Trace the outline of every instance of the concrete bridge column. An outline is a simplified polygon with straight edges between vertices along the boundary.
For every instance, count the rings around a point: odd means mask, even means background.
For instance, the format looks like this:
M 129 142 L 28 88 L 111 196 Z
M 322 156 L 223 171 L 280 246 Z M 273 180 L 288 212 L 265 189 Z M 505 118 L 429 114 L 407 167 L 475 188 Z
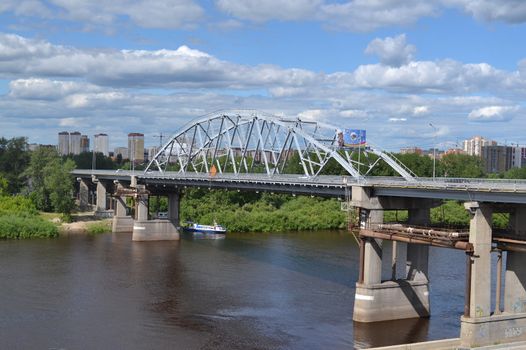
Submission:
M 136 199 L 137 203 L 137 207 L 136 220 L 140 222 L 147 221 L 148 219 L 148 196 L 146 195 L 138 195 Z
M 112 233 L 129 232 L 133 232 L 133 219 L 131 216 L 127 215 L 125 197 L 119 196 L 115 196 L 116 203 L 115 214 L 113 218 L 112 229 Z
M 96 193 L 97 197 L 96 198 L 96 210 L 99 211 L 104 211 L 107 209 L 106 206 L 106 201 L 107 203 L 106 197 L 106 193 L 107 193 L 105 184 L 103 182 L 99 181 L 97 182 Z
M 170 193 L 168 196 L 168 219 L 177 227 L 181 226 L 180 225 L 180 199 L 181 195 L 180 192 L 173 192 L 175 193 Z
M 151 241 L 174 240 L 179 240 L 180 238 L 179 232 L 175 224 L 170 220 L 156 219 L 158 220 L 148 220 L 148 195 L 144 194 L 139 194 L 137 200 L 138 200 L 137 209 L 137 218 L 133 225 L 133 230 L 132 241 Z M 178 214 L 179 196 L 174 194 L 170 194 L 169 199 L 169 206 L 172 205 L 169 209 L 169 215 L 174 215 L 174 218 L 178 219 Z
M 111 218 L 114 214 L 113 210 L 108 210 L 107 202 L 107 194 L 108 184 L 98 179 L 96 190 L 96 207 L 95 216 L 101 218 Z
M 80 177 L 79 186 L 79 207 L 80 211 L 87 211 L 89 207 L 89 185 L 88 180 L 81 178 Z
M 491 260 L 492 238 L 492 209 L 490 205 L 484 203 L 474 202 L 466 202 L 465 207 L 471 215 L 470 226 L 469 242 L 473 245 L 474 251 L 471 258 L 471 279 L 469 283 L 469 295 L 465 296 L 470 299 L 469 308 L 469 315 L 462 316 L 461 321 L 461 346 L 472 347 L 493 344 L 496 339 L 494 337 L 500 338 L 490 328 L 497 328 L 497 319 L 492 320 L 491 315 Z
M 516 314 L 521 313 L 526 313 L 526 252 L 507 251 L 505 278 L 504 301 L 504 312 Z M 511 230 L 517 239 L 526 240 L 526 206 L 522 205 L 516 207 L 514 212 L 511 213 L 509 222 Z
M 381 283 L 382 267 L 382 261 L 383 249 L 382 251 L 383 240 L 379 239 L 367 238 L 365 241 L 363 265 L 363 284 L 368 285 L 377 284 Z M 361 219 L 360 226 L 367 228 L 383 222 L 383 211 L 377 210 L 371 210 L 361 209 Z
M 408 243 L 407 248 L 407 257 L 406 266 L 407 280 L 416 281 L 428 282 L 428 270 L 429 250 L 429 246 Z M 430 208 L 422 208 L 420 209 L 410 209 L 408 212 L 409 215 L 408 220 L 409 225 L 422 226 L 429 226 L 430 222 Z

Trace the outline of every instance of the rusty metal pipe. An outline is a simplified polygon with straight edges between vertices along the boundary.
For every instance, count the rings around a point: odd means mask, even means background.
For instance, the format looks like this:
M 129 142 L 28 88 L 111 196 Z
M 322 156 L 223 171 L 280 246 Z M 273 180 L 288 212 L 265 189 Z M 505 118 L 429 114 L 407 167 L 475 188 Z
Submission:
M 526 241 L 524 240 L 518 240 L 510 238 L 500 237 L 494 237 L 493 240 L 494 241 L 496 242 L 509 243 L 521 245 L 526 245 Z
M 463 250 L 468 251 L 472 251 L 473 247 L 471 243 L 464 241 L 452 241 L 440 240 L 435 238 L 427 237 L 409 237 L 395 233 L 385 233 L 362 229 L 360 232 L 360 236 L 367 237 L 396 241 L 434 246 L 447 248 L 451 248 Z
M 400 224 L 378 224 L 377 227 L 379 229 L 384 229 L 396 231 L 400 231 L 408 233 L 412 233 L 430 236 L 436 235 L 437 236 L 441 236 L 449 238 L 456 238 L 467 237 L 469 236 L 469 232 L 439 230 L 427 228 L 407 226 L 404 226 Z
M 522 246 L 524 245 L 510 244 L 497 244 L 496 248 L 503 251 L 507 251 L 520 252 L 525 253 L 526 251 L 526 247 Z

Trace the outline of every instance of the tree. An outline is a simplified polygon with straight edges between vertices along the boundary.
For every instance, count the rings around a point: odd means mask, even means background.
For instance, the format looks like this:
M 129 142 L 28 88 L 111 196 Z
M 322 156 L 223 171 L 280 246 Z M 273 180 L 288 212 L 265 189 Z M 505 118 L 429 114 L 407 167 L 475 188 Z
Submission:
M 8 194 L 8 183 L 7 179 L 5 179 L 0 173 L 0 197 Z
M 526 179 L 526 168 L 511 168 L 510 170 L 506 171 L 503 175 L 504 178 L 509 179 Z
M 31 153 L 30 162 L 25 174 L 28 178 L 28 185 L 29 195 L 39 210 L 46 211 L 51 211 L 51 204 L 49 196 L 50 194 L 47 187 L 45 186 L 46 168 L 49 163 L 54 162 L 55 159 L 59 158 L 58 152 L 54 148 L 40 147 Z
M 70 172 L 74 169 L 75 165 L 73 161 L 69 159 L 63 160 L 54 148 L 41 147 L 31 153 L 31 158 L 29 166 L 26 173 L 29 179 L 28 186 L 31 198 L 39 210 L 46 211 L 54 211 L 69 215 L 74 207 L 73 190 L 73 179 Z
M 480 157 L 461 154 L 450 154 L 443 156 L 439 164 L 439 171 L 441 176 L 452 177 L 477 178 L 484 177 L 485 173 L 482 160 Z
M 426 155 L 422 155 L 414 153 L 410 153 L 406 154 L 399 154 L 395 155 L 397 159 L 401 162 L 407 167 L 416 175 L 420 177 L 432 177 L 433 173 L 433 159 Z
M 93 165 L 95 165 L 96 169 L 108 169 L 110 170 L 115 168 L 114 164 L 111 158 L 105 156 L 100 152 L 95 152 L 95 164 L 93 162 L 93 152 L 84 152 L 77 155 L 71 155 L 67 157 L 73 160 L 76 165 L 76 168 L 83 169 L 92 169 Z
M 75 168 L 75 164 L 70 158 L 64 162 L 58 158 L 56 158 L 46 166 L 45 172 L 44 185 L 48 192 L 51 206 L 55 212 L 59 212 L 69 217 L 75 206 L 73 194 L 74 184 L 74 180 L 70 173 Z
M 23 188 L 25 180 L 22 175 L 24 172 L 29 162 L 29 153 L 27 150 L 27 140 L 23 137 L 18 137 L 10 139 L 9 140 L 2 137 L 0 140 L 0 174 L 4 176 L 8 183 L 8 187 L 7 191 L 12 194 L 19 193 Z

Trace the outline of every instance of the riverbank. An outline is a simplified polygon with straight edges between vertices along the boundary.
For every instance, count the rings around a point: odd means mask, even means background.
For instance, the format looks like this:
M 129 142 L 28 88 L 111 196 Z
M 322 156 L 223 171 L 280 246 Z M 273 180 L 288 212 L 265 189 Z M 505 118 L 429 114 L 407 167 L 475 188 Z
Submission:
M 93 212 L 89 212 L 85 213 L 77 213 L 72 215 L 72 222 L 59 224 L 59 234 L 62 236 L 74 235 L 79 234 L 95 234 L 107 232 L 111 232 L 112 219 L 101 219 L 95 216 Z M 56 217 L 50 221 L 57 223 Z

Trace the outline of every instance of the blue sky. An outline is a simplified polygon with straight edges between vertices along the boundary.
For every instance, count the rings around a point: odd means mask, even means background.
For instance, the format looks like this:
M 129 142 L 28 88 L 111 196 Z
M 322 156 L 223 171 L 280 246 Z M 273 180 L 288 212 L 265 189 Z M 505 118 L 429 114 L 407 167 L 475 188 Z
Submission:
M 90 136 L 100 132 L 109 133 L 111 147 L 125 145 L 128 132 L 145 132 L 147 145 L 156 145 L 159 132 L 172 133 L 189 120 L 219 109 L 242 108 L 316 120 L 351 128 L 364 128 L 376 144 L 390 150 L 408 146 L 433 147 L 436 135 L 429 122 L 437 127 L 436 142 L 443 148 L 453 147 L 461 140 L 478 134 L 501 142 L 526 144 L 525 122 L 526 72 L 526 2 L 515 0 L 492 1 L 488 0 L 349 0 L 212 0 L 115 0 L 111 2 L 100 0 L 3 0 L 0 6 L 0 137 L 27 136 L 30 142 L 56 144 L 58 131 L 79 131 Z

